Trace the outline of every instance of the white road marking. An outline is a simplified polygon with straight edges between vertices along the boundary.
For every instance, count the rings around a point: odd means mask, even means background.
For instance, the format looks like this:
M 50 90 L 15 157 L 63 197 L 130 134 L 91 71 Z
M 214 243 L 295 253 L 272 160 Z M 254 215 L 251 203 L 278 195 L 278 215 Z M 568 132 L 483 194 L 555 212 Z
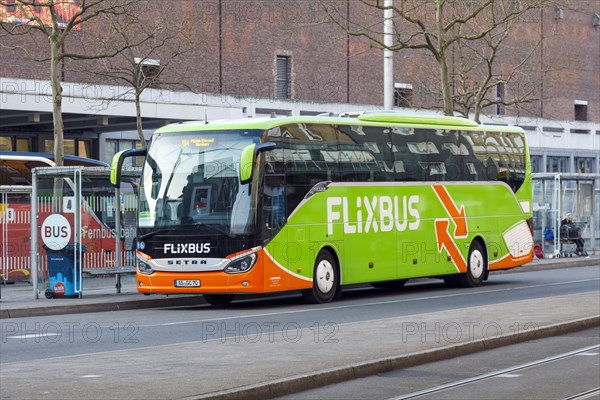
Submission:
M 38 333 L 36 334 L 27 334 L 11 336 L 8 336 L 7 339 L 19 339 L 23 340 L 28 339 L 38 339 L 44 337 L 50 337 L 62 335 L 59 333 Z

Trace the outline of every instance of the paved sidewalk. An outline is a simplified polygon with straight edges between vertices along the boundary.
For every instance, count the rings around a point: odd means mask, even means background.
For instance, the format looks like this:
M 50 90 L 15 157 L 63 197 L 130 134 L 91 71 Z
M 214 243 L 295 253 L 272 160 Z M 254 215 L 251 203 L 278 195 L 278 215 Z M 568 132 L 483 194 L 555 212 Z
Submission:
M 121 276 L 121 293 L 116 293 L 116 277 L 83 277 L 83 298 L 46 299 L 42 290 L 38 299 L 34 299 L 32 285 L 23 282 L 7 285 L 1 285 L 0 310 L 0 319 L 62 314 L 110 311 L 133 309 L 187 305 L 204 304 L 205 302 L 201 295 L 153 295 L 147 296 L 136 292 L 135 275 L 127 274 Z M 517 273 L 521 271 L 532 271 L 537 270 L 591 265 L 595 262 L 600 266 L 600 255 L 594 255 L 589 258 L 571 258 L 536 260 L 528 265 L 507 271 L 492 272 L 491 280 L 494 274 L 505 273 Z

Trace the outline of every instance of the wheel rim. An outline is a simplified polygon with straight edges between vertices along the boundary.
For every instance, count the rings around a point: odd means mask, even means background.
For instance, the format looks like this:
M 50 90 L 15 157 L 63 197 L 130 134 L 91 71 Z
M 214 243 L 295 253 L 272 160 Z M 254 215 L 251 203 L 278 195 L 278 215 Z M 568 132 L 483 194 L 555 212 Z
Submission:
M 483 274 L 484 268 L 484 261 L 483 254 L 479 250 L 475 250 L 470 254 L 469 265 L 471 274 L 475 279 L 479 278 Z
M 335 273 L 333 265 L 329 261 L 325 260 L 321 260 L 317 266 L 316 272 L 317 286 L 319 290 L 323 293 L 328 293 L 333 288 L 335 277 Z

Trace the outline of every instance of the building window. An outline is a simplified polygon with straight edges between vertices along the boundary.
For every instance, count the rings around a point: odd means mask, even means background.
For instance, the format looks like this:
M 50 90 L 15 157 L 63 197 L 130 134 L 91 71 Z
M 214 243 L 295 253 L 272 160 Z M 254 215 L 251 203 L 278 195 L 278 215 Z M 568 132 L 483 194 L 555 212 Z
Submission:
M 90 140 L 84 140 L 80 139 L 77 143 L 78 147 L 78 156 L 88 158 L 92 158 L 91 149 L 92 149 L 92 145 Z
M 27 138 L 16 138 L 16 151 L 23 152 L 32 152 L 31 139 Z
M 594 164 L 595 160 L 594 158 L 590 158 L 576 157 L 575 160 L 575 165 L 576 171 L 574 172 L 583 173 L 593 173 L 594 171 Z
M 283 99 L 290 98 L 289 92 L 290 80 L 290 56 L 277 56 L 276 61 L 276 98 Z
M 503 102 L 505 101 L 505 83 L 498 83 L 496 86 L 496 100 L 495 109 L 496 115 L 504 115 L 505 111 Z
M 580 101 L 576 100 L 574 106 L 574 119 L 578 121 L 586 121 L 588 120 L 587 111 L 587 101 Z
M 75 149 L 76 149 L 75 144 L 75 139 L 64 139 L 64 154 L 72 156 L 76 156 Z M 54 152 L 54 139 L 44 139 L 44 152 L 49 153 L 53 154 Z
M 4 136 L 0 138 L 0 151 L 9 151 L 28 152 L 32 152 L 32 142 L 30 138 L 17 137 L 13 136 Z
M 12 138 L 8 137 L 0 137 L 0 150 L 3 151 L 13 151 Z
M 127 140 L 107 139 L 105 142 L 105 162 L 111 165 L 114 155 L 121 151 L 136 148 L 140 148 L 141 144 L 139 141 Z M 132 167 L 144 165 L 143 164 L 144 157 L 133 157 L 125 159 L 124 167 Z
M 111 164 L 113 158 L 116 153 L 118 153 L 118 144 L 117 140 L 106 139 L 104 147 L 105 149 L 105 159 L 104 161 L 110 164 Z
M 542 156 L 532 156 L 530 157 L 531 161 L 531 169 L 533 173 L 536 173 L 543 172 L 541 168 L 542 164 Z
M 88 158 L 92 158 L 92 144 L 90 140 L 78 139 L 64 139 L 64 155 L 71 155 Z M 54 139 L 44 139 L 44 152 L 54 154 Z
M 394 83 L 394 106 L 407 108 L 411 107 L 412 99 L 413 88 L 412 84 L 402 83 Z
M 73 155 L 77 156 L 76 151 L 75 139 L 64 139 L 64 154 L 67 155 Z M 49 153 L 54 153 L 54 140 L 52 139 L 45 139 L 44 142 L 44 152 Z
M 569 172 L 568 168 L 569 162 L 569 157 L 554 157 L 548 156 L 546 166 L 546 172 Z

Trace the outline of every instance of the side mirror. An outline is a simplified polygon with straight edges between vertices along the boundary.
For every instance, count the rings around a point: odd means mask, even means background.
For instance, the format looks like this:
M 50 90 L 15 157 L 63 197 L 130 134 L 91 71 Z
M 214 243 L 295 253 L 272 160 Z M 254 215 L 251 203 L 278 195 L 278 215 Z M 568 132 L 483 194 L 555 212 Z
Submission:
M 147 152 L 146 147 L 141 149 L 132 149 L 124 150 L 118 153 L 113 157 L 111 167 L 110 181 L 112 185 L 118 188 L 121 182 L 122 169 L 123 163 L 125 158 L 139 156 L 145 156 Z
M 276 146 L 276 144 L 272 142 L 266 142 L 259 144 L 252 144 L 245 147 L 242 152 L 240 160 L 240 165 L 239 176 L 241 184 L 245 184 L 250 182 L 253 178 L 254 166 L 254 162 L 259 154 L 262 152 L 274 149 Z

